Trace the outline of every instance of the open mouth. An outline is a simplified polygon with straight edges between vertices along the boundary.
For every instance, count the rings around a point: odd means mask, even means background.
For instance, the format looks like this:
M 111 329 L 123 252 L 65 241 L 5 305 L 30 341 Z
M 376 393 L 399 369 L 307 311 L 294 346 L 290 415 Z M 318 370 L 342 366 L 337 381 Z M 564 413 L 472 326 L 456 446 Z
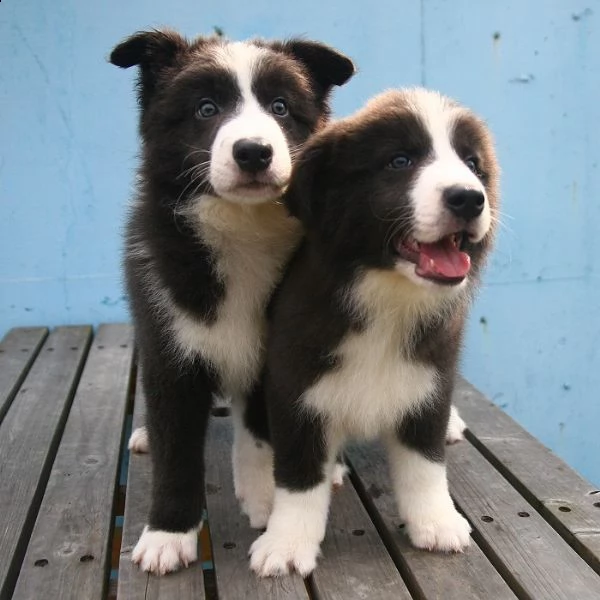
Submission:
M 459 232 L 448 235 L 433 243 L 419 242 L 413 238 L 397 238 L 394 242 L 394 250 L 399 257 L 416 265 L 415 273 L 422 278 L 434 281 L 441 284 L 454 285 L 463 281 L 469 272 L 471 265 L 470 256 L 464 250 L 468 236 L 464 232 Z

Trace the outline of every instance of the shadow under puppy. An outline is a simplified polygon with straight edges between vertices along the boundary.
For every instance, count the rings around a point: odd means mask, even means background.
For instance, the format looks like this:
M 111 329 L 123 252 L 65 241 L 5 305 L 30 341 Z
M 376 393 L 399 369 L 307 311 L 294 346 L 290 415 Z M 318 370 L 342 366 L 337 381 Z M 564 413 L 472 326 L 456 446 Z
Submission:
M 147 407 L 147 429 L 153 465 L 152 499 L 148 522 L 131 556 L 144 570 L 164 574 L 197 559 L 197 536 L 204 504 L 204 437 L 214 394 L 232 398 L 235 425 L 234 468 L 236 493 L 256 526 L 265 526 L 274 491 L 255 476 L 272 468 L 271 451 L 259 447 L 244 425 L 243 414 L 247 398 L 260 392 L 256 385 L 263 362 L 266 330 L 265 306 L 300 235 L 300 225 L 278 200 L 287 185 L 295 156 L 309 135 L 324 126 L 329 116 L 329 97 L 333 86 L 345 83 L 355 71 L 351 60 L 324 44 L 306 40 L 233 42 L 216 37 L 187 40 L 172 30 L 136 33 L 112 50 L 110 61 L 121 68 L 139 67 L 140 132 L 142 141 L 142 159 L 136 197 L 127 222 L 125 268 Z M 148 445 L 143 428 L 132 437 L 133 445 Z M 250 495 L 256 504 L 249 506 L 245 498 Z
M 282 575 L 294 569 L 304 576 L 313 570 L 325 532 L 335 456 L 350 438 L 381 438 L 387 447 L 398 510 L 410 540 L 416 547 L 441 551 L 462 551 L 469 543 L 470 525 L 456 510 L 449 495 L 444 458 L 452 392 L 466 317 L 492 242 L 499 201 L 498 168 L 491 136 L 484 123 L 466 108 L 435 92 L 414 89 L 382 93 L 355 115 L 332 124 L 309 140 L 295 167 L 285 200 L 290 212 L 301 220 L 307 233 L 271 303 L 271 324 L 264 381 L 276 482 L 274 504 L 266 532 L 251 547 L 251 567 L 261 576 Z

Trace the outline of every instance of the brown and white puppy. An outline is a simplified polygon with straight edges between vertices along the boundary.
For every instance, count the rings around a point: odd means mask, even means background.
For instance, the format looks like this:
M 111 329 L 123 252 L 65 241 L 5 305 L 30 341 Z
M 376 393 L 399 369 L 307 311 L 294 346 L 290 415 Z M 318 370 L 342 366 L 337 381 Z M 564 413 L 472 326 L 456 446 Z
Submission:
M 330 89 L 347 81 L 355 70 L 351 60 L 324 44 L 305 40 L 232 42 L 216 37 L 187 40 L 171 30 L 136 33 L 113 50 L 109 60 L 120 68 L 139 66 L 140 131 L 142 140 L 142 161 L 136 198 L 127 223 L 125 262 L 127 285 L 134 320 L 147 405 L 147 428 L 153 463 L 152 501 L 148 523 L 131 556 L 144 570 L 163 574 L 197 559 L 197 536 L 204 504 L 203 446 L 213 395 L 232 397 L 236 426 L 234 465 L 236 491 L 255 526 L 264 526 L 272 503 L 272 456 L 268 448 L 261 448 L 243 422 L 247 399 L 260 392 L 256 385 L 263 361 L 266 329 L 265 308 L 285 263 L 299 239 L 300 227 L 278 200 L 287 185 L 295 156 L 308 137 L 328 121 Z M 134 446 L 145 442 L 143 429 L 132 440 Z M 266 484 L 256 476 L 267 473 Z
M 469 544 L 470 525 L 455 509 L 448 490 L 444 457 L 451 398 L 466 317 L 492 242 L 499 200 L 497 163 L 490 133 L 484 123 L 469 110 L 435 92 L 418 89 L 385 92 L 353 116 L 332 124 L 309 140 L 295 166 L 285 201 L 292 214 L 301 220 L 307 232 L 272 302 L 264 384 L 274 458 L 276 487 L 273 510 L 265 533 L 251 546 L 251 567 L 262 576 L 285 574 L 292 568 L 305 575 L 314 569 L 326 526 L 334 460 L 349 438 L 381 438 L 387 446 L 398 509 L 411 542 L 419 548 L 459 552 Z

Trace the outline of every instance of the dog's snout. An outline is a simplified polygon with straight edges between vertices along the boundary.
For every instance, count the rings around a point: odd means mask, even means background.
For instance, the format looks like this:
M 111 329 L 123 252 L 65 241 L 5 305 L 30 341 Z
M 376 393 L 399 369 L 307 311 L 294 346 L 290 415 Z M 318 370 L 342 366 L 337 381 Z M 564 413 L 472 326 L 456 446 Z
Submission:
M 472 220 L 480 216 L 483 210 L 485 202 L 485 197 L 482 191 L 457 186 L 453 186 L 444 190 L 443 197 L 446 207 L 457 217 L 466 221 Z
M 233 146 L 233 157 L 240 169 L 246 172 L 255 173 L 266 170 L 270 166 L 273 156 L 273 149 L 270 144 L 266 144 L 258 140 L 252 139 L 240 139 Z

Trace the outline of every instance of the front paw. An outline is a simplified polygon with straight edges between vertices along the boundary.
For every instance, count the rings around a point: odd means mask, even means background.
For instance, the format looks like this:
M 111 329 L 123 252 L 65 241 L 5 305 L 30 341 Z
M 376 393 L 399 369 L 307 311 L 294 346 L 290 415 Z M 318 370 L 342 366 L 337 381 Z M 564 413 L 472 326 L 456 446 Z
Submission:
M 183 533 L 177 533 L 158 530 L 149 530 L 147 525 L 132 553 L 132 561 L 140 566 L 143 571 L 150 572 L 161 575 L 177 570 L 182 566 L 186 567 L 192 562 L 197 561 L 197 530 L 193 530 Z
M 280 576 L 289 574 L 292 569 L 304 577 L 315 569 L 317 557 L 319 553 L 320 543 L 304 535 L 277 534 L 268 530 L 253 543 L 250 552 L 251 557 L 250 562 L 251 569 L 261 577 Z
M 415 547 L 432 551 L 451 552 L 461 552 L 469 545 L 471 528 L 467 520 L 463 517 L 452 507 L 446 514 L 433 518 L 425 517 L 406 523 L 406 532 L 411 542 Z

